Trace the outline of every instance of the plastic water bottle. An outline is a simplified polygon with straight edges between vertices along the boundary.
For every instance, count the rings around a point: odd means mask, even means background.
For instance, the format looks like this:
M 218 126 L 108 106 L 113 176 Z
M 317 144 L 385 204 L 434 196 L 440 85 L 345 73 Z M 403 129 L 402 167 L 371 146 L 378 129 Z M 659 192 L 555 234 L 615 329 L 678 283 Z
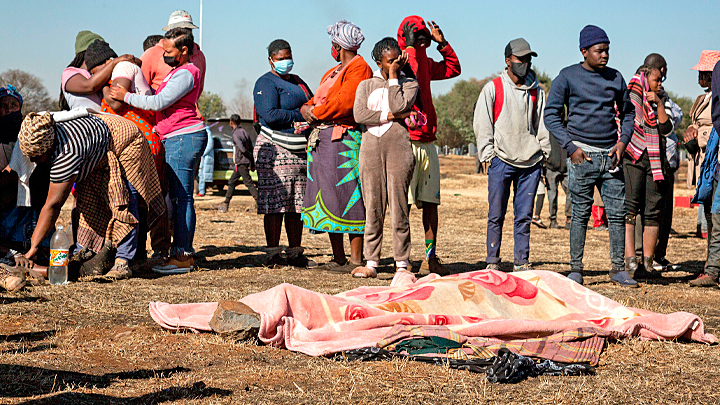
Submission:
M 70 241 L 62 226 L 58 226 L 52 237 L 50 244 L 50 264 L 47 271 L 49 284 L 63 285 L 68 283 L 68 268 Z

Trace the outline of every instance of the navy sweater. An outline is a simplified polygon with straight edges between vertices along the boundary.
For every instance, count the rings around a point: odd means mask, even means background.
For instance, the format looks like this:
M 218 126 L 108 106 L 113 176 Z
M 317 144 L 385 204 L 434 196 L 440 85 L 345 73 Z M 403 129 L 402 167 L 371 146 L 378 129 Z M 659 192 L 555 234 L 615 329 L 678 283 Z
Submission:
M 271 72 L 267 72 L 256 81 L 253 92 L 254 106 L 260 123 L 273 130 L 290 133 L 294 132 L 293 122 L 301 122 L 305 121 L 300 111 L 300 107 L 310 99 L 301 86 L 305 87 L 312 96 L 304 81 L 295 75 L 290 75 L 290 80 L 284 80 Z
M 606 68 L 599 71 L 589 71 L 579 64 L 575 64 L 563 69 L 552 82 L 544 113 L 546 127 L 570 155 L 578 148 L 573 141 L 601 148 L 610 149 L 618 142 L 615 104 L 620 111 L 620 119 L 622 126 L 620 141 L 627 145 L 633 132 L 634 108 L 630 100 L 626 84 L 620 72 L 611 68 Z M 567 127 L 564 126 L 561 116 L 567 104 Z
M 711 89 L 712 93 L 711 110 L 711 114 L 713 125 L 716 131 L 720 134 L 720 62 L 717 62 L 713 70 Z

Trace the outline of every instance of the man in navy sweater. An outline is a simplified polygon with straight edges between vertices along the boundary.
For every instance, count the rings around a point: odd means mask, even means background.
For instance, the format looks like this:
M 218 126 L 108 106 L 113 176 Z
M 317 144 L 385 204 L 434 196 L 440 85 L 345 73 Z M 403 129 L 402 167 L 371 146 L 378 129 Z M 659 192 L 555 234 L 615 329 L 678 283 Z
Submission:
M 580 32 L 580 49 L 585 61 L 564 68 L 552 83 L 545 109 L 545 125 L 569 155 L 568 169 L 572 208 L 570 235 L 571 272 L 568 277 L 579 284 L 583 283 L 583 258 L 587 227 L 593 203 L 593 189 L 598 186 L 607 212 L 612 264 L 610 275 L 611 281 L 625 287 L 638 287 L 637 283 L 625 269 L 624 261 L 625 221 L 625 184 L 620 162 L 633 131 L 634 108 L 630 100 L 626 84 L 620 72 L 607 66 L 609 55 L 609 40 L 605 32 L 599 27 L 588 25 Z M 562 115 L 567 107 L 567 122 L 563 124 Z M 620 120 L 620 129 L 616 121 L 616 115 Z

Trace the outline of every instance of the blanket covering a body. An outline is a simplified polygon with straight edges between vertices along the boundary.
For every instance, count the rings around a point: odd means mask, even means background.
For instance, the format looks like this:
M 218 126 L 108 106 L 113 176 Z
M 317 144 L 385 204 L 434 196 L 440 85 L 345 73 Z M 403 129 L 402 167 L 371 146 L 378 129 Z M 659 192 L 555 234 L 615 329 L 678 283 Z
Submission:
M 398 273 L 390 286 L 366 286 L 332 296 L 311 291 L 289 284 L 281 284 L 265 291 L 244 297 L 240 300 L 262 316 L 258 339 L 269 345 L 317 356 L 377 345 L 397 332 L 404 325 L 421 325 L 425 331 L 436 327 L 439 331 L 450 331 L 468 338 L 487 338 L 493 342 L 508 342 L 562 336 L 565 331 L 594 330 L 597 335 L 614 339 L 633 336 L 651 340 L 668 340 L 679 339 L 712 344 L 717 341 L 715 336 L 705 332 L 704 324 L 698 316 L 685 312 L 662 314 L 625 306 L 576 283 L 555 272 L 540 270 L 509 273 L 492 270 L 481 270 L 442 277 L 432 274 L 418 280 L 408 273 Z M 171 304 L 153 301 L 150 306 L 151 317 L 167 330 L 211 331 L 209 324 L 218 303 Z

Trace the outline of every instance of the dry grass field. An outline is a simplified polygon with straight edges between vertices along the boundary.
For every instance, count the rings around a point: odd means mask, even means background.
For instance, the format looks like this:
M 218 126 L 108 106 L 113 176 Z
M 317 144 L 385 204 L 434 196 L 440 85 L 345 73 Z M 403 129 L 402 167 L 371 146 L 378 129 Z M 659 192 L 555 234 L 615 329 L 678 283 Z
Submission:
M 364 284 L 387 285 L 392 277 L 390 267 L 375 280 L 359 280 L 346 276 L 292 268 L 272 269 L 262 268 L 264 237 L 261 217 L 247 211 L 252 199 L 241 185 L 228 213 L 220 214 L 215 208 L 222 198 L 212 195 L 197 200 L 198 224 L 195 244 L 199 258 L 199 270 L 190 274 L 160 277 L 143 271 L 136 278 L 112 283 L 88 282 L 30 288 L 16 294 L 0 293 L 0 404 L 73 404 L 96 403 L 129 404 L 164 403 L 180 404 L 391 403 L 527 403 L 607 403 L 612 404 L 719 403 L 720 346 L 675 342 L 652 342 L 630 339 L 608 344 L 595 376 L 533 378 L 515 385 L 494 385 L 487 382 L 484 375 L 399 360 L 369 363 L 346 363 L 259 345 L 256 341 L 234 343 L 212 334 L 170 333 L 157 326 L 147 312 L 150 300 L 175 303 L 238 299 L 285 282 L 332 295 Z M 710 333 L 720 334 L 720 289 L 692 289 L 686 284 L 692 272 L 701 268 L 705 253 L 705 241 L 692 237 L 695 227 L 695 210 L 677 208 L 668 258 L 682 265 L 680 271 L 665 274 L 664 280 L 634 289 L 623 289 L 610 284 L 607 277 L 609 262 L 607 231 L 588 231 L 585 261 L 588 287 L 626 305 L 661 312 L 688 311 L 702 316 Z M 441 159 L 443 176 L 438 254 L 454 273 L 484 268 L 487 207 L 487 177 L 473 174 L 473 159 L 449 157 Z M 568 230 L 544 230 L 533 227 L 531 237 L 531 261 L 538 270 L 569 271 Z M 304 233 L 306 253 L 320 263 L 330 259 L 328 236 Z M 412 209 L 413 258 L 423 256 L 421 213 Z M 502 255 L 507 267 L 512 261 L 512 212 L 506 220 Z M 681 181 L 675 194 L 690 195 Z M 391 256 L 390 238 L 386 238 L 384 256 Z

